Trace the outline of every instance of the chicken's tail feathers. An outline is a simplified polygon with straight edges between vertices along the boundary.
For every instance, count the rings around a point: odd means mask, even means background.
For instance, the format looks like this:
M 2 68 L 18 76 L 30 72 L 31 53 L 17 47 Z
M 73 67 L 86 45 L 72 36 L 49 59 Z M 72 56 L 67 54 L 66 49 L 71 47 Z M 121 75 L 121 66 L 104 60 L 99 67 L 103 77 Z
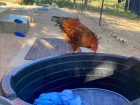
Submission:
M 58 23 L 54 26 L 60 26 L 64 20 L 71 18 L 69 17 L 64 17 L 52 16 L 51 22 L 52 21 Z
M 96 34 L 96 30 L 94 34 L 97 38 L 98 34 Z M 98 37 L 97 39 L 98 41 L 103 37 Z
M 78 15 L 76 19 L 76 17 L 72 18 L 76 20 L 76 21 L 80 21 L 78 17 Z
M 98 37 L 97 40 L 98 40 L 97 45 L 99 45 L 100 41 L 100 39 L 103 37 Z
M 51 21 L 52 21 L 56 22 L 59 17 L 55 16 L 52 16 Z
M 70 17 L 62 17 L 56 16 L 52 16 L 51 22 L 52 21 L 57 22 L 61 20 L 65 20 L 69 18 Z
M 98 41 L 99 40 L 103 37 L 98 37 Z
M 100 42 L 100 39 L 103 37 L 98 37 L 98 34 L 96 34 L 96 30 L 94 34 L 97 41 L 97 46 Z
M 77 15 L 77 20 L 79 20 L 78 16 Z

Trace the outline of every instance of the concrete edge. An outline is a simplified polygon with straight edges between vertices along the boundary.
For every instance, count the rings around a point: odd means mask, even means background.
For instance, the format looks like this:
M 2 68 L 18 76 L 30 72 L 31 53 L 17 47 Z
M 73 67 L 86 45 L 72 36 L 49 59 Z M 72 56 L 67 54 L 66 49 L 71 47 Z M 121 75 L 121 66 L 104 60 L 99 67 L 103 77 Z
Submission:
M 27 43 L 20 51 L 17 55 L 13 58 L 8 67 L 8 71 L 7 69 L 8 73 L 9 73 L 13 70 L 22 65 L 31 61 L 33 60 L 25 60 L 24 58 L 32 46 L 36 40 L 38 38 L 52 38 L 54 37 L 32 37 Z M 89 52 L 89 49 L 82 47 L 80 47 L 82 53 L 83 52 Z M 55 37 L 55 38 L 60 39 L 65 39 L 60 37 Z

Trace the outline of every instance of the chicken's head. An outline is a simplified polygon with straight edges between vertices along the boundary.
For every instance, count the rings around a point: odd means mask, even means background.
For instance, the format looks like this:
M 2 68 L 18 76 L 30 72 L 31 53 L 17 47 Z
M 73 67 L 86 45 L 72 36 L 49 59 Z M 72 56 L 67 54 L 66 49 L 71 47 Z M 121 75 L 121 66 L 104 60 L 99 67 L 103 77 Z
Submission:
M 98 46 L 92 45 L 91 48 L 91 50 L 96 52 L 98 48 Z

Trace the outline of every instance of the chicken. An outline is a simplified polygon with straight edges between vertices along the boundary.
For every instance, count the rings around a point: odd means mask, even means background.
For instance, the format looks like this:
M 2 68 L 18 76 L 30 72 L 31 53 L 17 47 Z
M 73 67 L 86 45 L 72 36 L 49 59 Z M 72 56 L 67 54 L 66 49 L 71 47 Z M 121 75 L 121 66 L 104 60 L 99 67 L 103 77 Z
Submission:
M 78 47 L 82 47 L 91 48 L 91 50 L 95 51 L 95 54 L 98 48 L 98 40 L 99 40 L 95 34 L 94 32 L 93 32 L 81 23 L 78 17 L 77 18 L 65 17 L 61 17 L 53 16 L 51 21 L 57 22 L 57 24 L 60 28 L 62 32 L 63 30 L 65 41 L 66 42 L 70 44 L 74 52 L 74 53 L 78 53 L 77 52 Z

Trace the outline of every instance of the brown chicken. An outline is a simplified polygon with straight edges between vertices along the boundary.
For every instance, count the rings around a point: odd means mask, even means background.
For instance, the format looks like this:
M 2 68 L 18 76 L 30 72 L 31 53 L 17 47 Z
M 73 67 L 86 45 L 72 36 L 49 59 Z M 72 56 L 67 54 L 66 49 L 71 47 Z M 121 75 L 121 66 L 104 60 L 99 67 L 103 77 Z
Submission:
M 63 31 L 65 39 L 65 42 L 69 43 L 71 46 L 74 52 L 74 53 L 78 53 L 77 52 L 78 47 L 82 47 L 91 48 L 91 50 L 95 51 L 95 54 L 98 48 L 98 42 L 99 38 L 98 40 L 97 37 L 94 32 L 93 32 L 81 23 L 78 17 L 77 18 L 65 17 L 61 17 L 53 16 L 51 21 L 53 21 L 57 22 L 56 26 L 57 24 L 60 28 L 62 32 Z

